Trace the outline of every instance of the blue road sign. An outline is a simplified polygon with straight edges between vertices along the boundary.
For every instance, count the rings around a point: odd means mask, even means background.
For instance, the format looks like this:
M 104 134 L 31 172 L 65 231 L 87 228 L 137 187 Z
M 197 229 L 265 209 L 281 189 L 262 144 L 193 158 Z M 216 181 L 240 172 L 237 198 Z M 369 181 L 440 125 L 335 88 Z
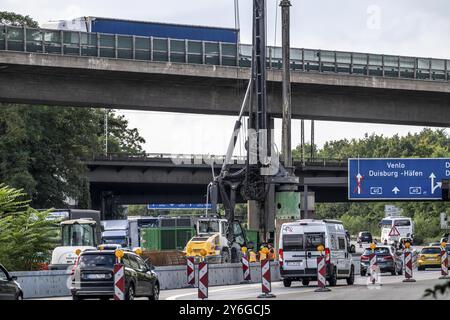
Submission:
M 211 209 L 211 204 L 148 204 L 148 209 L 151 210 L 198 210 Z
M 349 200 L 442 200 L 442 179 L 450 179 L 450 158 L 394 158 L 390 159 L 348 159 L 348 196 Z

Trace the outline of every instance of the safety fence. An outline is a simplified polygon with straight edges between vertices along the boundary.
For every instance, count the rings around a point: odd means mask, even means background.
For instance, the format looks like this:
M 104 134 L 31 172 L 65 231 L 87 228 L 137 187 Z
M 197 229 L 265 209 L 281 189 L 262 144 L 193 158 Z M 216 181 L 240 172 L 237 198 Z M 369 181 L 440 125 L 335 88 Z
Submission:
M 65 55 L 168 62 L 230 66 L 251 67 L 252 45 L 220 42 L 184 40 L 177 39 L 110 34 L 55 30 L 38 29 L 0 25 L 0 50 Z M 344 74 L 426 80 L 443 81 L 450 81 L 450 60 L 392 55 L 347 52 L 313 49 L 292 48 L 290 54 L 290 66 L 293 71 L 327 73 Z M 267 60 L 267 68 L 276 70 L 282 68 L 282 47 L 272 47 L 268 46 L 266 54 Z
M 69 296 L 70 292 L 71 276 L 69 271 L 59 271 L 54 270 L 50 271 L 12 272 L 12 276 L 17 276 L 19 282 L 24 292 L 24 298 L 39 298 L 65 296 Z M 243 280 L 242 266 L 240 262 L 233 264 L 213 264 L 209 265 L 209 285 L 214 286 L 240 284 Z M 158 276 L 162 290 L 185 288 L 187 285 L 186 266 L 181 265 L 179 266 L 174 266 L 156 267 L 155 271 Z M 261 282 L 261 271 L 259 263 L 251 263 L 250 269 L 251 275 L 251 282 L 256 283 Z M 278 262 L 271 262 L 271 269 L 272 281 L 277 281 L 281 279 L 280 275 Z M 198 279 L 198 265 L 195 266 L 196 279 Z

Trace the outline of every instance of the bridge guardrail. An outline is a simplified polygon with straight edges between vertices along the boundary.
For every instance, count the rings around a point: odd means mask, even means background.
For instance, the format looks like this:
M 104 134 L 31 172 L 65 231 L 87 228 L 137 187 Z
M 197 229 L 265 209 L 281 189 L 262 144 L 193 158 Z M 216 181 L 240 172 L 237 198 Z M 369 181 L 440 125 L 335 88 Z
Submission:
M 219 42 L 184 40 L 167 38 L 132 36 L 126 35 L 40 29 L 0 25 L 0 50 L 65 55 L 167 62 L 247 67 L 251 66 L 252 45 Z M 316 49 L 292 48 L 290 66 L 293 71 L 343 74 L 410 79 L 444 81 L 450 81 L 450 60 L 429 58 L 363 53 L 335 51 Z M 282 68 L 282 60 L 281 47 L 268 46 L 267 51 L 267 65 L 268 69 L 278 70 Z
M 173 159 L 180 160 L 180 159 L 191 160 L 195 163 L 203 164 L 202 160 L 214 159 L 218 162 L 215 163 L 222 163 L 225 159 L 225 155 L 209 155 L 187 154 L 183 154 L 153 153 L 140 153 L 136 154 L 120 153 L 109 153 L 102 155 L 94 155 L 88 160 L 97 161 L 142 161 L 165 160 L 169 161 Z M 337 166 L 342 167 L 347 166 L 347 159 L 317 158 L 308 158 L 303 160 L 294 158 L 294 162 L 299 165 L 306 166 Z M 235 163 L 245 163 L 246 157 L 244 156 L 234 156 L 231 160 Z

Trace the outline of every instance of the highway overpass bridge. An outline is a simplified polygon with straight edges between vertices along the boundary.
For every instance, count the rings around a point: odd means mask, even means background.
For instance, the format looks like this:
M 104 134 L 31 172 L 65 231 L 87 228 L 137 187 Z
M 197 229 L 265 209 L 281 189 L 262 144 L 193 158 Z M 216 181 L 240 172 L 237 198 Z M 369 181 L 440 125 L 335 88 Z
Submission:
M 160 154 L 147 154 L 138 156 L 120 155 L 97 156 L 90 160 L 85 161 L 88 168 L 88 177 L 90 184 L 91 196 L 94 207 L 100 209 L 104 200 L 108 198 L 118 204 L 180 203 L 205 203 L 206 187 L 212 179 L 212 167 L 206 156 L 176 156 Z M 300 177 L 299 191 L 303 191 L 303 186 L 308 185 L 308 191 L 315 191 L 315 202 L 340 202 L 347 201 L 347 160 L 326 160 L 316 159 L 303 162 L 295 161 L 296 175 Z M 243 166 L 243 158 L 235 158 L 232 168 L 237 170 Z M 216 176 L 220 171 L 221 164 L 217 163 L 213 165 Z M 223 161 L 223 157 L 213 157 L 217 160 Z M 242 198 L 237 200 L 242 202 Z
M 93 107 L 102 107 L 222 115 L 237 115 L 244 94 L 246 83 L 250 76 L 251 46 L 223 43 L 140 37 L 34 29 L 0 26 L 0 102 Z M 419 125 L 430 126 L 448 126 L 450 122 L 450 60 L 305 49 L 292 49 L 292 118 Z M 281 49 L 268 47 L 268 86 L 269 112 L 273 118 L 281 116 Z

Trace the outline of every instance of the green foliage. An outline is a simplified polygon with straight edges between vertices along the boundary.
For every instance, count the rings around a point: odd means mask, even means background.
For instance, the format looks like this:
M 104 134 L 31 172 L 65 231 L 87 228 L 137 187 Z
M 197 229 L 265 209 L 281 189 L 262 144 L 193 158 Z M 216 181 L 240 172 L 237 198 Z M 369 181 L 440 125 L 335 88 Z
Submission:
M 45 106 L 11 105 L 4 103 L 1 107 L 0 120 L 0 181 L 13 187 L 22 189 L 31 199 L 31 206 L 39 208 L 65 207 L 68 198 L 78 200 L 78 205 L 87 208 L 90 202 L 88 181 L 86 176 L 87 168 L 83 165 L 82 160 L 103 152 L 104 136 L 104 111 L 100 109 Z M 143 151 L 141 146 L 145 141 L 138 133 L 136 129 L 128 129 L 128 123 L 123 116 L 117 116 L 114 111 L 108 112 L 110 151 L 119 152 L 138 153 Z
M 435 299 L 437 299 L 439 294 L 441 295 L 445 295 L 446 293 L 450 288 L 450 281 L 445 282 L 447 283 L 435 285 L 436 286 L 432 289 L 426 289 L 424 295 L 424 297 L 428 297 L 432 296 Z
M 4 11 L 0 11 L 0 24 L 14 26 L 26 26 L 32 28 L 38 28 L 39 26 L 38 22 L 33 19 L 29 16 L 25 16 L 11 12 Z
M 10 215 L 0 219 L 0 243 L 3 243 L 0 247 L 0 260 L 7 269 L 15 271 L 25 271 L 38 269 L 41 264 L 49 261 L 51 257 L 51 251 L 57 244 L 57 229 L 52 221 L 45 220 L 49 212 L 39 212 L 29 207 L 25 211 Z
M 4 185 L 5 184 L 0 184 L 0 219 L 8 215 L 16 213 L 21 211 L 28 207 L 29 200 L 20 200 L 26 195 L 20 190 L 15 189 Z
M 54 223 L 46 220 L 48 212 L 39 212 L 28 206 L 28 201 L 24 199 L 24 195 L 21 190 L 14 189 L 4 185 L 0 185 L 0 261 L 8 270 L 33 270 L 38 268 L 39 264 L 48 261 L 51 255 L 51 250 L 55 247 L 56 243 L 57 228 L 55 228 Z
M 436 130 L 424 129 L 419 133 L 402 136 L 385 137 L 382 135 L 368 134 L 362 139 L 342 140 L 326 142 L 322 149 L 315 151 L 317 157 L 323 158 L 346 159 L 352 157 L 374 158 L 389 157 L 449 157 L 450 138 L 443 129 Z M 370 203 L 348 203 L 316 204 L 316 215 L 321 218 L 332 218 L 341 219 L 350 233 L 355 234 L 360 231 L 371 231 L 375 236 L 380 234 L 379 222 L 384 216 L 384 202 Z M 417 244 L 426 239 L 437 239 L 440 233 L 439 220 L 440 212 L 450 212 L 450 204 L 443 202 L 402 202 L 398 203 L 390 203 L 402 208 L 405 215 L 415 219 L 415 239 Z M 301 147 L 297 147 L 292 153 L 298 156 Z M 305 146 L 310 150 L 311 146 Z

